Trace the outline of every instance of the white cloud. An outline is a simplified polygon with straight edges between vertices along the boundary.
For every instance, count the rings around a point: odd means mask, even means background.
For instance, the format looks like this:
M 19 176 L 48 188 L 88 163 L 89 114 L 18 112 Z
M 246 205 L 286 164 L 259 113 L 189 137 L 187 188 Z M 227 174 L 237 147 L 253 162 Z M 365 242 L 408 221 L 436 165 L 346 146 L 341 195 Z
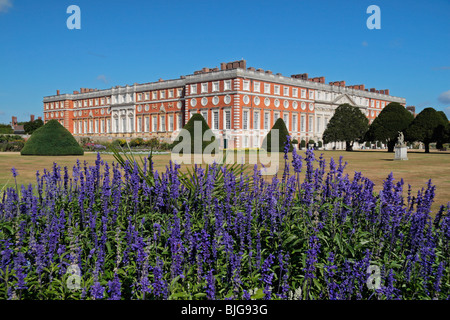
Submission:
M 102 74 L 98 76 L 97 79 L 98 80 L 106 84 L 108 83 L 108 81 L 105 75 L 103 74 Z
M 438 100 L 442 103 L 446 104 L 450 104 L 450 90 L 443 92 L 439 95 Z
M 12 6 L 12 0 L 0 0 L 0 12 L 7 12 Z

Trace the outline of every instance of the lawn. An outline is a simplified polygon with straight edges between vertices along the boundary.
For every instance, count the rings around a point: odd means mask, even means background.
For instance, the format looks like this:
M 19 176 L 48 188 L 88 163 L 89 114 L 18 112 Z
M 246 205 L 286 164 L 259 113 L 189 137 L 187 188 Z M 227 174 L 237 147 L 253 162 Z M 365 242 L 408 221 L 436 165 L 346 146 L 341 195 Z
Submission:
M 352 152 L 340 151 L 316 151 L 317 158 L 322 152 L 327 162 L 332 157 L 338 162 L 340 155 L 348 164 L 345 172 L 352 176 L 355 171 L 359 171 L 375 183 L 375 190 L 379 191 L 385 178 L 392 172 L 396 181 L 403 177 L 405 182 L 404 195 L 407 196 L 407 187 L 409 183 L 412 187 L 413 194 L 417 194 L 418 190 L 425 186 L 429 179 L 437 186 L 432 215 L 434 215 L 441 204 L 447 204 L 450 200 L 450 153 L 433 153 L 427 154 L 418 151 L 408 153 L 409 161 L 393 161 L 394 154 L 381 151 L 356 151 Z M 39 170 L 42 174 L 44 167 L 49 171 L 55 161 L 62 167 L 67 166 L 71 169 L 78 158 L 82 163 L 86 161 L 89 165 L 93 165 L 96 158 L 96 153 L 86 153 L 82 156 L 47 157 L 37 156 L 22 156 L 18 153 L 0 153 L 0 187 L 7 187 L 16 186 L 11 171 L 12 166 L 18 170 L 17 185 L 35 183 L 36 171 Z M 155 170 L 163 171 L 171 158 L 170 154 L 159 154 L 153 156 Z M 278 176 L 281 177 L 284 166 L 283 154 L 280 154 Z M 102 154 L 102 159 L 112 163 L 115 158 L 109 154 Z M 249 164 L 249 159 L 255 159 L 257 153 L 251 152 L 246 157 L 245 163 Z M 185 170 L 190 165 L 183 165 L 181 170 Z M 252 169 L 254 165 L 250 165 L 248 171 Z

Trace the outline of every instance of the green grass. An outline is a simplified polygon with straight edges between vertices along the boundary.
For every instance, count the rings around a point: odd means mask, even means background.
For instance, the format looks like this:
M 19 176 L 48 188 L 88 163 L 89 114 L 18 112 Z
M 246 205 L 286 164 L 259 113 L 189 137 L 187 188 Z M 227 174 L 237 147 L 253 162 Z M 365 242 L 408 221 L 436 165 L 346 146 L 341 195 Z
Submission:
M 408 152 L 409 161 L 393 161 L 394 154 L 381 151 L 356 151 L 352 152 L 338 151 L 316 151 L 316 157 L 323 153 L 328 162 L 332 156 L 337 162 L 341 155 L 348 164 L 345 171 L 352 178 L 355 171 L 359 171 L 374 182 L 376 192 L 381 189 L 383 180 L 392 172 L 396 181 L 403 178 L 405 182 L 404 194 L 406 198 L 408 184 L 412 185 L 413 195 L 417 194 L 418 190 L 425 186 L 430 178 L 437 188 L 434 207 L 433 205 L 433 215 L 442 203 L 446 205 L 450 200 L 450 180 L 448 179 L 450 170 L 450 153 L 439 152 L 427 154 L 419 151 Z M 15 187 L 15 182 L 12 177 L 11 168 L 15 167 L 18 172 L 17 182 L 19 186 L 23 184 L 35 183 L 36 171 L 39 170 L 41 174 L 44 168 L 50 170 L 55 161 L 62 167 L 68 166 L 70 172 L 77 160 L 86 161 L 89 165 L 93 165 L 96 158 L 96 153 L 86 153 L 82 156 L 45 157 L 41 156 L 22 156 L 18 153 L 0 153 L 0 187 Z M 153 155 L 154 167 L 159 172 L 163 171 L 171 158 L 170 154 Z M 284 167 L 283 153 L 280 152 L 278 176 L 281 177 Z M 246 152 L 246 164 L 257 156 L 257 152 Z M 103 154 L 102 159 L 111 163 L 115 160 L 111 154 Z M 252 171 L 254 165 L 248 165 L 248 173 Z M 193 165 L 182 165 L 182 171 Z M 301 150 L 300 154 L 305 155 Z

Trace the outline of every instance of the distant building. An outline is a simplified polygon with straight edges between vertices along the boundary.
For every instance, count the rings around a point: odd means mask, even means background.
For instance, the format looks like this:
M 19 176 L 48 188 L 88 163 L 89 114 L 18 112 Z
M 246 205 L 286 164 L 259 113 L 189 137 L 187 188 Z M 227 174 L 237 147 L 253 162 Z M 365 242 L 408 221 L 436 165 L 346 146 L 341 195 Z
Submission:
M 75 137 L 91 137 L 95 139 L 122 137 L 141 137 L 145 139 L 153 137 L 170 140 L 172 134 L 178 132 L 194 113 L 201 113 L 217 138 L 221 140 L 222 146 L 237 147 L 260 147 L 263 139 L 278 118 L 282 118 L 293 138 L 299 141 L 322 140 L 322 135 L 335 110 L 340 104 L 347 103 L 359 107 L 371 122 L 389 102 L 397 102 L 405 106 L 406 102 L 404 98 L 391 96 L 388 90 L 366 89 L 364 85 L 346 85 L 344 80 L 325 83 L 325 77 L 309 78 L 307 73 L 293 75 L 289 77 L 264 69 L 247 68 L 245 60 L 222 63 L 220 68 L 204 68 L 189 75 L 182 75 L 179 79 L 165 80 L 149 83 L 118 86 L 103 90 L 82 88 L 69 94 L 60 94 L 58 89 L 56 95 L 43 97 L 44 122 L 55 119 L 62 123 Z
M 12 115 L 12 120 L 10 124 L 14 134 L 25 134 L 24 126 L 18 124 L 17 117 L 13 116 Z M 35 120 L 35 116 L 34 115 L 30 115 L 30 121 L 34 121 Z M 38 117 L 38 119 L 42 120 L 42 117 Z

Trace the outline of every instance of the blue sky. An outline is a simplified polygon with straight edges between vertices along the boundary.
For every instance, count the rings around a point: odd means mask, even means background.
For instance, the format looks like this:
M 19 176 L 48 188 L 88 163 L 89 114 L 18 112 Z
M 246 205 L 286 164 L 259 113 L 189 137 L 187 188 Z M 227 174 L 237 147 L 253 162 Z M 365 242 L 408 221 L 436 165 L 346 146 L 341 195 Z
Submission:
M 345 80 L 347 85 L 364 83 L 367 88 L 390 89 L 391 95 L 405 97 L 408 105 L 415 105 L 417 112 L 428 106 L 445 111 L 450 119 L 450 2 L 446 0 L 412 1 L 387 0 L 303 1 L 204 0 L 164 1 L 74 0 L 68 1 L 0 0 L 0 123 L 10 123 L 12 114 L 18 116 L 19 121 L 28 121 L 30 113 L 42 117 L 42 96 L 53 95 L 58 88 L 62 93 L 69 93 L 82 87 L 105 89 L 113 86 L 156 81 L 160 78 L 173 79 L 205 67 L 220 67 L 220 63 L 245 58 L 248 65 L 286 75 L 308 73 L 310 77 L 325 76 L 327 82 Z M 366 25 L 368 5 L 379 5 L 381 12 L 381 30 L 369 30 Z M 70 15 L 66 11 L 69 5 L 78 5 L 81 10 L 81 30 L 68 30 L 66 23 Z

